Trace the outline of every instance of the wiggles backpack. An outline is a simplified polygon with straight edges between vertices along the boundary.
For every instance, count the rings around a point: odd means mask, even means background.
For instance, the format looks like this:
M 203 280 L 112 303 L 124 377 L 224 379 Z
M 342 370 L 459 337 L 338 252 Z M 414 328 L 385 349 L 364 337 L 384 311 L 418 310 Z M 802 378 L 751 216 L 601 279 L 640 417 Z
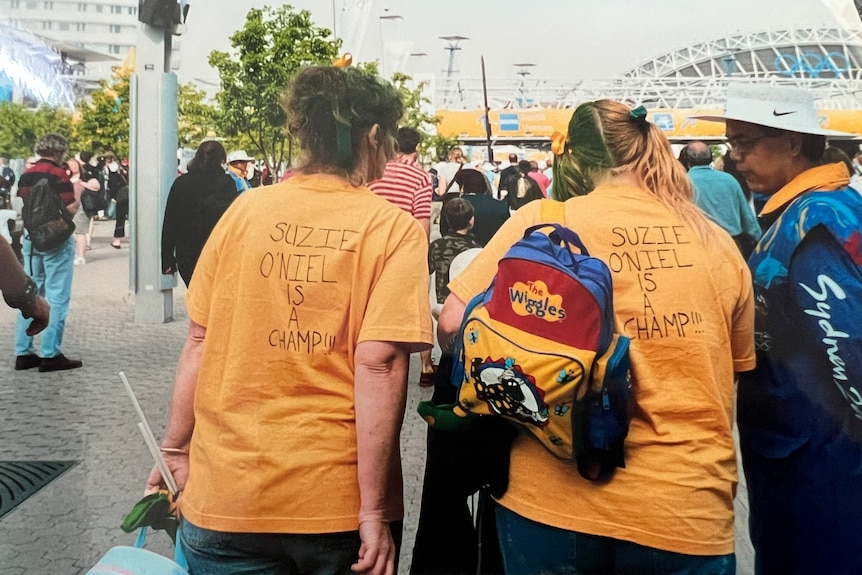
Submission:
M 630 419 L 630 370 L 628 337 L 614 333 L 612 276 L 605 262 L 590 256 L 575 232 L 559 224 L 542 224 L 527 229 L 523 238 L 514 244 L 499 262 L 497 273 L 489 288 L 468 303 L 457 338 L 452 383 L 459 389 L 455 414 L 499 415 L 528 429 L 548 450 L 561 459 L 577 463 L 578 470 L 587 480 L 606 479 L 616 467 L 624 467 L 623 446 Z M 564 221 L 563 203 L 543 200 L 543 218 Z M 546 211 L 559 209 L 559 217 L 547 218 Z

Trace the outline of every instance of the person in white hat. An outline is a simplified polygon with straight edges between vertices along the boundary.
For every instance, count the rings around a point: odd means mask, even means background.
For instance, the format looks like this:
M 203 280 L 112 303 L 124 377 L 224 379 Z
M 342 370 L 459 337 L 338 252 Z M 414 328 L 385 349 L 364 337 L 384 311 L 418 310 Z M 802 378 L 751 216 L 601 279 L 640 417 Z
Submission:
M 238 194 L 251 188 L 247 178 L 248 172 L 248 163 L 255 160 L 247 154 L 245 150 L 233 150 L 227 156 L 227 161 L 228 167 L 227 172 L 235 181 Z
M 810 94 L 801 88 L 753 84 L 729 87 L 726 114 L 702 119 L 724 120 L 731 154 L 753 192 L 769 196 L 760 216 L 769 227 L 749 260 L 755 288 L 757 368 L 740 376 L 738 388 L 738 422 L 744 469 L 748 483 L 751 539 L 756 553 L 756 574 L 862 573 L 862 440 L 862 241 L 862 198 L 848 186 L 849 178 L 845 165 L 820 162 L 828 137 L 852 136 L 823 128 Z

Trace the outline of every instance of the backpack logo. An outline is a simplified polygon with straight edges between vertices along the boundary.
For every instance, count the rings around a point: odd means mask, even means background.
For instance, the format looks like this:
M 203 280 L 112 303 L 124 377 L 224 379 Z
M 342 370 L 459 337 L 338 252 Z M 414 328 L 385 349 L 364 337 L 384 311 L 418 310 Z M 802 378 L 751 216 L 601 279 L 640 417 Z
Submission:
M 544 394 L 541 389 L 537 388 L 535 379 L 522 371 L 513 358 L 493 360 L 489 357 L 484 360 L 474 359 L 470 375 L 476 386 L 477 398 L 481 401 L 486 402 L 496 414 L 513 417 L 523 422 L 542 427 L 548 423 L 548 406 L 544 401 Z
M 534 316 L 550 322 L 562 321 L 566 316 L 566 312 L 562 305 L 563 301 L 562 295 L 551 295 L 545 282 L 538 280 L 526 282 L 516 282 L 509 290 L 509 295 L 512 305 L 512 310 L 520 316 Z

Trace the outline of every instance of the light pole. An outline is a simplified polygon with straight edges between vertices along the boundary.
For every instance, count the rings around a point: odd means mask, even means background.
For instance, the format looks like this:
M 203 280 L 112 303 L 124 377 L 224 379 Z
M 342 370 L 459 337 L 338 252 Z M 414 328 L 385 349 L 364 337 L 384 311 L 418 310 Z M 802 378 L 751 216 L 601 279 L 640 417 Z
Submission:
M 380 45 L 381 49 L 380 54 L 380 75 L 386 78 L 385 59 L 385 46 L 383 32 L 383 21 L 403 21 L 403 16 L 392 14 L 383 14 L 378 17 L 379 21 Z
M 521 76 L 521 80 L 518 87 L 518 92 L 516 100 L 519 107 L 527 107 L 527 98 L 526 77 L 531 74 L 530 69 L 537 65 L 533 63 L 520 63 L 514 64 L 518 69 L 517 74 Z
M 427 57 L 428 55 L 427 53 L 421 52 L 414 52 L 409 54 L 410 58 L 416 58 Z M 411 68 L 411 74 L 414 72 L 416 71 L 412 69 L 412 65 Z
M 451 83 L 451 77 L 454 71 L 454 64 L 455 52 L 461 49 L 459 45 L 460 41 L 470 39 L 466 37 L 454 35 L 450 36 L 440 37 L 440 39 L 445 40 L 449 43 L 444 49 L 449 51 L 448 66 L 447 65 L 446 76 L 447 82 L 446 95 L 444 99 L 444 106 L 448 104 L 449 100 L 449 95 Z
M 332 0 L 332 14 L 333 28 L 332 26 L 333 33 L 333 37 L 336 41 L 338 39 L 337 32 L 336 19 L 337 21 L 336 14 L 337 14 L 336 9 L 336 0 Z

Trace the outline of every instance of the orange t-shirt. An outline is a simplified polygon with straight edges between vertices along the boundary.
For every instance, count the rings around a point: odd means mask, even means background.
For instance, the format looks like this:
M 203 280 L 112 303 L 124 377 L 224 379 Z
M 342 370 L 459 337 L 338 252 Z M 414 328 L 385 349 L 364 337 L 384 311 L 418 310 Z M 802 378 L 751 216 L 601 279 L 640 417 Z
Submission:
M 566 201 L 566 225 L 578 233 L 590 253 L 606 262 L 613 273 L 615 330 L 631 338 L 632 384 L 636 407 L 625 444 L 626 465 L 606 484 L 592 483 L 580 477 L 575 466 L 554 458 L 534 437 L 519 435 L 512 450 L 509 487 L 500 504 L 534 521 L 568 530 L 616 538 L 659 549 L 693 555 L 719 555 L 734 552 L 733 503 L 737 478 L 735 451 L 732 437 L 734 372 L 754 368 L 753 299 L 750 274 L 731 237 L 712 223 L 713 234 L 705 244 L 699 235 L 649 193 L 630 186 L 602 186 L 586 196 Z M 541 202 L 532 202 L 517 212 L 501 229 L 467 270 L 450 283 L 450 290 L 465 302 L 487 287 L 496 271 L 497 261 L 529 226 L 542 222 Z
M 245 192 L 222 217 L 206 244 L 187 295 L 190 319 L 207 328 L 195 397 L 195 425 L 191 446 L 190 474 L 183 497 L 183 513 L 195 526 L 227 532 L 321 533 L 357 530 L 359 498 L 354 403 L 354 349 L 360 341 L 400 341 L 412 351 L 429 348 L 432 341 L 426 270 L 427 238 L 415 219 L 366 188 L 353 188 L 344 179 L 329 175 L 295 176 L 286 182 Z M 404 512 L 399 490 L 393 490 L 388 509 L 394 517 Z

